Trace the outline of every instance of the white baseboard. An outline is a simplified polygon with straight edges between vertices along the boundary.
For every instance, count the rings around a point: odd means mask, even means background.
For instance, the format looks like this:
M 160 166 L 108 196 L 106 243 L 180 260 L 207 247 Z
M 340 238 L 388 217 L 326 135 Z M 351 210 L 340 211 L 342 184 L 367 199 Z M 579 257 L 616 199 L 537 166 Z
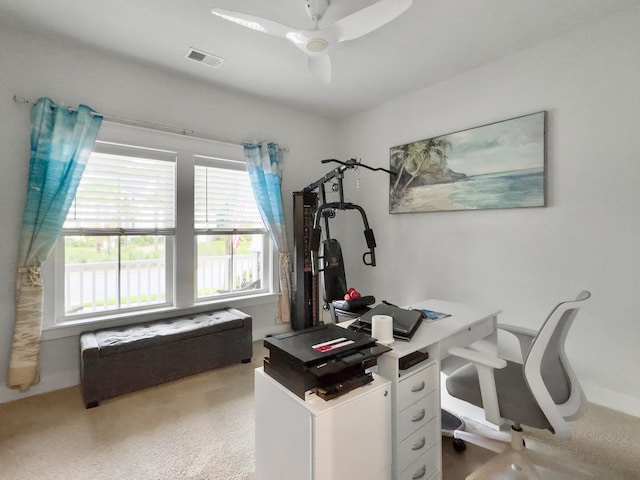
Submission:
M 582 386 L 586 397 L 589 402 L 617 411 L 640 418 L 640 398 L 632 395 L 616 391 L 597 385 L 581 381 Z
M 273 325 L 257 329 L 253 328 L 252 337 L 253 341 L 254 341 L 266 338 L 268 336 L 276 335 L 288 332 L 292 329 L 289 323 L 285 324 Z
M 76 372 L 72 374 L 68 373 L 63 373 L 56 375 L 49 376 L 46 380 L 33 386 L 29 389 L 23 392 L 11 389 L 4 386 L 0 389 L 0 404 L 14 401 L 49 392 L 75 386 L 79 384 L 79 379 Z

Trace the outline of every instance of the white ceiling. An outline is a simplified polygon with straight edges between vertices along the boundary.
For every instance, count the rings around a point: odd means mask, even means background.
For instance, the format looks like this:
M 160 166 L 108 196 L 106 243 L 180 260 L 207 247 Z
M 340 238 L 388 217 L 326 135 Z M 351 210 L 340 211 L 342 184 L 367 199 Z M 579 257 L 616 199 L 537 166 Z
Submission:
M 213 6 L 264 17 L 297 28 L 310 29 L 314 26 L 306 13 L 302 0 L 0 0 L 0 27 L 5 24 L 40 32 L 46 36 L 58 36 L 207 81 L 212 84 L 267 98 L 300 110 L 330 118 L 340 118 L 447 79 L 468 70 L 537 44 L 620 11 L 638 6 L 638 0 L 415 0 L 409 10 L 389 24 L 359 39 L 337 45 L 331 52 L 333 79 L 328 86 L 320 82 L 307 71 L 307 56 L 286 40 L 262 34 L 213 16 L 210 12 Z M 375 0 L 332 0 L 323 22 L 330 23 L 375 2 Z M 224 58 L 225 62 L 215 69 L 183 57 L 190 46 Z

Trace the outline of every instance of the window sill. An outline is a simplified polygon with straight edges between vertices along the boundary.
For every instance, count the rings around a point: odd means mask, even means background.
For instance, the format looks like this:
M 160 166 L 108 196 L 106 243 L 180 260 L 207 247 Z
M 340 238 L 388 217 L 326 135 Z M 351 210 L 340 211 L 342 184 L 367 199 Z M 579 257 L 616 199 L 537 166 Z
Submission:
M 274 292 L 242 298 L 228 299 L 200 303 L 187 307 L 171 307 L 156 309 L 152 311 L 134 312 L 124 315 L 105 316 L 100 319 L 70 321 L 43 328 L 42 341 L 52 340 L 79 335 L 85 331 L 107 328 L 141 322 L 152 321 L 184 315 L 196 314 L 216 309 L 233 308 L 241 309 L 245 307 L 276 303 L 280 295 Z

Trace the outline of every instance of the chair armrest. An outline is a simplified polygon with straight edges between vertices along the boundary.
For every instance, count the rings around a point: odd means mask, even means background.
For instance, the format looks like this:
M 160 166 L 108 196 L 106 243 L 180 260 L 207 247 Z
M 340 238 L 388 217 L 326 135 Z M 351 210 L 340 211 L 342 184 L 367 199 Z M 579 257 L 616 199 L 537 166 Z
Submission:
M 535 337 L 539 331 L 525 327 L 514 325 L 498 323 L 496 326 L 496 328 L 507 331 L 514 334 L 521 334 L 527 336 Z
M 523 363 L 529 351 L 533 340 L 539 332 L 529 328 L 513 325 L 503 324 L 497 324 L 496 328 L 510 333 L 514 335 L 518 340 L 520 345 L 521 354 L 521 358 Z
M 502 369 L 507 365 L 506 361 L 498 357 L 492 356 L 485 353 L 461 347 L 453 347 L 448 349 L 449 354 L 465 359 L 474 363 L 475 364 L 480 364 L 495 369 Z
M 447 350 L 449 354 L 465 359 L 473 363 L 477 370 L 480 387 L 480 391 L 486 420 L 498 426 L 503 424 L 504 420 L 500 414 L 497 392 L 494 374 L 494 370 L 505 368 L 507 364 L 505 360 L 498 357 L 466 348 L 457 347 L 453 347 Z

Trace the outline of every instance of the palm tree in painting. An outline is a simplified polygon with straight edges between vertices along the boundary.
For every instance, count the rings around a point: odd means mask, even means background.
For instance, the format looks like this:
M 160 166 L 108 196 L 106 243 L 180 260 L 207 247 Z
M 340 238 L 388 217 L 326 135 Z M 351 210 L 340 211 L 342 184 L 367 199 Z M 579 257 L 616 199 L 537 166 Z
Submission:
M 407 158 L 408 154 L 408 150 L 409 144 L 398 146 L 391 148 L 390 155 L 390 163 L 391 171 L 395 172 L 395 176 L 390 177 L 393 184 L 391 191 L 394 192 L 398 190 L 401 179 L 405 173 L 404 170 L 404 163 Z
M 443 137 L 435 137 L 392 148 L 390 154 L 390 162 L 393 171 L 398 172 L 391 190 L 391 200 L 394 204 L 405 195 L 406 191 L 417 178 L 422 178 L 424 184 L 441 182 L 448 171 L 446 151 L 451 148 L 451 143 Z

